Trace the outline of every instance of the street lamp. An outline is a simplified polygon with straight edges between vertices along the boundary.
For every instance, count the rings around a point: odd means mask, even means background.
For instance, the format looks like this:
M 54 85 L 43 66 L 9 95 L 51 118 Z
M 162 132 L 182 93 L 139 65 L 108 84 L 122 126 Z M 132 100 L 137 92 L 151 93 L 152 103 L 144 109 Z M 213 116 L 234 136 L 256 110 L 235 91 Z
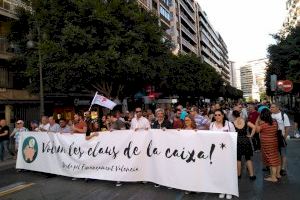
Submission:
M 38 24 L 37 23 L 36 29 L 37 27 L 38 39 L 37 45 L 38 53 L 38 58 L 39 76 L 39 87 L 40 105 L 40 117 L 44 116 L 44 91 L 43 82 L 42 65 L 41 49 L 40 40 L 40 28 Z M 27 43 L 27 47 L 29 48 L 33 48 L 35 46 L 33 41 L 31 40 L 30 39 Z

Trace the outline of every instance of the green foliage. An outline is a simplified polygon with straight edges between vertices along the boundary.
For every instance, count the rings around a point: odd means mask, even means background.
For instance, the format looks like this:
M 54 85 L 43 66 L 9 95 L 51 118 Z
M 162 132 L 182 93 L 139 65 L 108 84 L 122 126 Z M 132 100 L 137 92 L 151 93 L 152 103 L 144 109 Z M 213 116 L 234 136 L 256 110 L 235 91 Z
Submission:
M 130 96 L 144 89 L 146 85 L 154 85 L 158 93 L 162 92 L 165 96 L 170 95 L 189 96 L 202 96 L 214 98 L 226 95 L 231 98 L 237 98 L 242 95 L 234 88 L 225 86 L 221 76 L 210 66 L 201 62 L 199 58 L 193 55 L 173 55 L 170 51 L 170 41 L 162 42 L 163 32 L 157 23 L 158 19 L 151 13 L 141 9 L 134 0 L 47 0 L 30 1 L 34 12 L 18 8 L 17 14 L 19 19 L 13 23 L 9 40 L 18 47 L 17 56 L 13 61 L 13 68 L 23 72 L 31 81 L 28 87 L 33 93 L 39 91 L 38 49 L 41 53 L 44 85 L 45 92 L 64 93 L 96 90 L 108 97 L 117 97 Z M 28 40 L 34 41 L 34 48 L 28 48 Z
M 286 37 L 278 35 L 273 36 L 277 41 L 277 43 L 269 46 L 268 50 L 268 54 L 269 62 L 267 71 L 266 75 L 266 79 L 267 95 L 271 96 L 274 95 L 270 88 L 270 77 L 273 73 L 277 75 L 277 80 L 284 80 L 288 79 L 294 82 L 299 82 L 300 78 L 300 26 L 290 30 L 290 33 Z

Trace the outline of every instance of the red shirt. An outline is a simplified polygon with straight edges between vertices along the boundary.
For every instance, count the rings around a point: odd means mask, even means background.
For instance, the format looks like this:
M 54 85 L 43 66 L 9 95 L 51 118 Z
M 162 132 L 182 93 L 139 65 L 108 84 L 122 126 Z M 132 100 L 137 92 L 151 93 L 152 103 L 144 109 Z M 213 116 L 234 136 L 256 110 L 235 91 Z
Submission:
M 248 121 L 254 124 L 255 124 L 256 121 L 259 115 L 260 114 L 256 111 L 252 111 L 254 112 L 249 112 L 248 119 Z

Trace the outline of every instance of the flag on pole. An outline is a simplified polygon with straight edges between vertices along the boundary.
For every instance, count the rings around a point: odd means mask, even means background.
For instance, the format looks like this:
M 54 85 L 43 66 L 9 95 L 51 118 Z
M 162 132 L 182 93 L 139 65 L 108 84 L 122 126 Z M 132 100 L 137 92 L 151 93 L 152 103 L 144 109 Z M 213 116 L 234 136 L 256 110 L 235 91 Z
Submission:
M 116 105 L 117 104 L 112 101 L 101 95 L 100 94 L 99 96 L 97 91 L 91 103 L 90 109 L 88 110 L 90 110 L 92 105 L 95 104 L 108 108 L 111 110 L 116 106 Z

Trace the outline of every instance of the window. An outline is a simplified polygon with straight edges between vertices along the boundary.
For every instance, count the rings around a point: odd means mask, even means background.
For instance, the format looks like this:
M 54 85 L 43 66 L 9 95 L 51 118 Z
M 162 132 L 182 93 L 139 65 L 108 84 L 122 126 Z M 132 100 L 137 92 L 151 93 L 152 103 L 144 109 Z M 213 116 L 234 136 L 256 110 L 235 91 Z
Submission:
M 160 7 L 160 14 L 166 18 L 166 19 L 170 21 L 171 20 L 171 16 L 169 11 L 168 11 L 164 8 L 161 6 Z
M 166 5 L 171 6 L 172 4 L 172 0 L 162 0 Z

